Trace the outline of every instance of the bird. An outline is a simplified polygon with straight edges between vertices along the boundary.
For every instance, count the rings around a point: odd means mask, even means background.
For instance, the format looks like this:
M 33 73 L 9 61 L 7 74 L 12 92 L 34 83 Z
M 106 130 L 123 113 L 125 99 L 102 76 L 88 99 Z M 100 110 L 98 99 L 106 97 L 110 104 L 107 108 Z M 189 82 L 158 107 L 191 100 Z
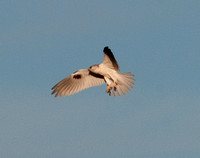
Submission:
M 52 88 L 52 93 L 50 94 L 54 95 L 55 93 L 55 97 L 60 96 L 60 97 L 65 96 L 69 96 L 73 94 L 77 93 L 85 89 L 96 86 L 99 86 L 106 83 L 107 84 L 106 93 L 108 93 L 110 97 L 111 96 L 119 96 L 124 95 L 129 92 L 129 91 L 133 86 L 135 81 L 134 76 L 131 72 L 127 73 L 120 73 L 120 69 L 119 65 L 114 56 L 111 50 L 107 45 L 103 50 L 104 54 L 104 58 L 102 63 L 100 64 L 96 64 L 91 66 L 87 69 L 81 69 L 77 71 L 76 71 L 69 76 L 59 82 L 54 86 Z

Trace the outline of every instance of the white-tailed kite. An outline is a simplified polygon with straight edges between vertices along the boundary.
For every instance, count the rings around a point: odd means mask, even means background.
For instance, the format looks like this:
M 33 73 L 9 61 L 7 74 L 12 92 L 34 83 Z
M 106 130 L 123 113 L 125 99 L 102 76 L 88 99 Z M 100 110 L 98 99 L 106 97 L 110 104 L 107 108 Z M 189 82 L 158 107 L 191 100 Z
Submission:
M 113 54 L 109 48 L 105 47 L 103 51 L 104 53 L 104 59 L 102 63 L 100 64 L 93 65 L 88 69 L 81 69 L 75 72 L 55 85 L 52 89 L 53 90 L 52 94 L 56 93 L 55 94 L 55 97 L 60 96 L 68 96 L 79 92 L 85 89 L 90 87 L 102 85 L 102 84 L 107 83 L 107 88 L 106 92 L 111 96 L 112 95 L 116 96 L 117 95 L 121 96 L 121 93 L 126 94 L 131 89 L 134 84 L 134 78 L 133 80 L 134 75 L 130 73 L 121 73 L 119 72 L 120 68 Z

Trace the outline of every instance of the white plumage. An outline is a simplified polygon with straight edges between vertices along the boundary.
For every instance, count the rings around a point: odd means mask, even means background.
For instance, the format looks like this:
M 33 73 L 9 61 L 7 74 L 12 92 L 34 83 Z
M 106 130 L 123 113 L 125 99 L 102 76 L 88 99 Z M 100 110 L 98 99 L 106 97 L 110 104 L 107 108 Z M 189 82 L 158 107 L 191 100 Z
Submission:
M 114 57 L 113 53 L 111 51 L 108 47 L 104 47 L 104 59 L 102 63 L 97 65 L 93 65 L 88 69 L 81 69 L 75 72 L 55 85 L 52 89 L 53 90 L 52 94 L 53 94 L 55 93 L 55 97 L 60 96 L 68 96 L 81 91 L 87 88 L 104 84 L 106 81 L 107 85 L 107 90 L 105 91 L 111 95 L 115 95 L 113 96 L 119 95 L 120 97 L 122 93 L 125 94 L 131 89 L 134 84 L 133 82 L 136 81 L 133 79 L 134 75 L 130 73 L 121 73 L 119 72 L 120 68 L 117 62 Z

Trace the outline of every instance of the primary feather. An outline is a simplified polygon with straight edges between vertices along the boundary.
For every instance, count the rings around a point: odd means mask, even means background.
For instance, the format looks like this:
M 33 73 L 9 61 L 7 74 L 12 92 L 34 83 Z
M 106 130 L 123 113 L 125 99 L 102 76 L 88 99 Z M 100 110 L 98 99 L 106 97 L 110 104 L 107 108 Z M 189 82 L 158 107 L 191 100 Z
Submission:
M 72 74 L 55 85 L 52 89 L 53 90 L 52 94 L 56 93 L 55 96 L 55 97 L 60 96 L 73 95 L 71 94 L 77 93 L 87 88 L 100 85 L 105 83 L 105 81 L 101 75 L 95 74 L 91 72 L 87 69 L 81 69 Z

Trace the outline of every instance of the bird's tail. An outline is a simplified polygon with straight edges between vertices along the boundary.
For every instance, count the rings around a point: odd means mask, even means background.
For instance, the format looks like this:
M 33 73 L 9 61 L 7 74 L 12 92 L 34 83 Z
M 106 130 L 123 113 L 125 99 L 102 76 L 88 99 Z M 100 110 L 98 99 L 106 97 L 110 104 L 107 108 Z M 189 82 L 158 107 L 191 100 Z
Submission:
M 135 79 L 133 79 L 134 75 L 130 73 L 119 73 L 118 80 L 116 83 L 117 86 L 116 87 L 112 87 L 111 93 L 110 95 L 114 94 L 112 95 L 116 96 L 118 95 L 121 96 L 121 94 L 125 94 L 124 95 L 133 87 Z

